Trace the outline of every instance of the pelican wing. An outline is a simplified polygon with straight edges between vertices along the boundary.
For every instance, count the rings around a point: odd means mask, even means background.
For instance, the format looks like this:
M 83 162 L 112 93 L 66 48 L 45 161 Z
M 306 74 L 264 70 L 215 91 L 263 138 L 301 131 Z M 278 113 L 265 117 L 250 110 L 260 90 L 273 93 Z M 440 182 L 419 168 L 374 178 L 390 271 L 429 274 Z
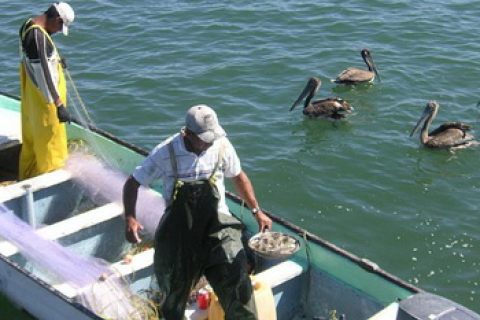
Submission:
M 474 138 L 474 137 L 466 132 L 472 127 L 461 122 L 448 122 L 443 124 L 431 132 L 428 136 L 428 140 L 424 143 L 427 147 L 436 148 L 449 148 L 470 143 Z
M 470 143 L 474 137 L 468 134 L 464 135 L 462 131 L 456 130 L 458 131 L 448 133 L 445 131 L 440 135 L 431 137 L 423 144 L 430 148 L 451 148 Z
M 304 109 L 304 114 L 305 114 L 312 118 L 321 117 L 335 117 L 341 113 L 348 113 L 353 110 L 352 106 L 342 99 L 338 98 L 328 98 L 324 99 L 315 101 L 310 105 Z
M 339 74 L 333 82 L 340 83 L 350 83 L 369 82 L 373 81 L 374 77 L 374 73 L 370 71 L 354 68 L 353 67 L 345 70 L 340 74 Z
M 471 128 L 471 126 L 463 123 L 461 122 L 445 122 L 437 128 L 430 133 L 428 134 L 431 136 L 435 136 L 440 134 L 445 131 L 452 129 L 456 129 L 462 131 L 464 136 Z

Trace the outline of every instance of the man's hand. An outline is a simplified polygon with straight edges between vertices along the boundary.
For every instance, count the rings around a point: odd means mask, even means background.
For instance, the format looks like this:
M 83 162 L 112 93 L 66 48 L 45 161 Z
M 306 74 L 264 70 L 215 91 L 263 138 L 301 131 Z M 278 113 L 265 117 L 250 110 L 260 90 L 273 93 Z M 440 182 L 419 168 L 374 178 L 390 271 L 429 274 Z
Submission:
M 141 240 L 139 236 L 138 237 L 138 232 L 139 230 L 143 230 L 144 228 L 136 219 L 130 216 L 126 218 L 126 224 L 125 235 L 128 242 L 136 244 L 141 243 Z
M 255 214 L 255 218 L 259 226 L 259 231 L 262 232 L 266 229 L 271 230 L 272 230 L 272 221 L 264 212 L 260 210 Z
M 57 116 L 60 122 L 64 123 L 65 122 L 69 122 L 70 124 L 71 118 L 71 117 L 67 110 L 66 109 L 63 104 L 61 104 L 57 106 Z
M 67 67 L 66 58 L 64 57 L 60 57 L 60 64 L 61 64 L 63 69 L 67 69 Z

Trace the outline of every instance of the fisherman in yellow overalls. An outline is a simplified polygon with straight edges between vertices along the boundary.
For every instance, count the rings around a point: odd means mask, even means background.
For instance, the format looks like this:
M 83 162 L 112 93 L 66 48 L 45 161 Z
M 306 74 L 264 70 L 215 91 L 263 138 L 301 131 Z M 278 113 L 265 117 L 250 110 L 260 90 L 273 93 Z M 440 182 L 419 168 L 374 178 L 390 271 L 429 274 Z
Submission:
M 67 3 L 61 2 L 54 4 L 43 14 L 26 21 L 20 29 L 20 40 L 22 60 L 20 66 L 22 141 L 22 146 L 19 164 L 19 180 L 23 180 L 61 168 L 65 163 L 67 156 L 67 144 L 65 122 L 72 120 L 65 107 L 66 103 L 66 82 L 63 72 L 64 64 L 50 35 L 62 30 L 64 35 L 68 35 L 68 28 L 74 19 L 74 11 Z

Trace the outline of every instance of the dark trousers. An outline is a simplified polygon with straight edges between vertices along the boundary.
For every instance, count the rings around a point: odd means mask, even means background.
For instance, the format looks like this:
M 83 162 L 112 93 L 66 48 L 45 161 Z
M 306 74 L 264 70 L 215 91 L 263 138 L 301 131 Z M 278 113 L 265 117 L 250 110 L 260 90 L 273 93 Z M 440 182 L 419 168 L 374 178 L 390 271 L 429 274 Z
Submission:
M 190 292 L 200 278 L 204 274 L 217 295 L 224 310 L 226 320 L 256 320 L 256 309 L 253 297 L 253 291 L 247 270 L 247 257 L 241 241 L 242 225 L 238 220 L 233 217 L 218 213 L 218 190 L 207 181 L 197 181 L 190 183 L 185 183 L 174 192 L 175 200 L 167 209 L 157 229 L 155 237 L 155 248 L 154 267 L 159 286 L 166 298 L 161 308 L 161 312 L 166 320 L 182 320 Z

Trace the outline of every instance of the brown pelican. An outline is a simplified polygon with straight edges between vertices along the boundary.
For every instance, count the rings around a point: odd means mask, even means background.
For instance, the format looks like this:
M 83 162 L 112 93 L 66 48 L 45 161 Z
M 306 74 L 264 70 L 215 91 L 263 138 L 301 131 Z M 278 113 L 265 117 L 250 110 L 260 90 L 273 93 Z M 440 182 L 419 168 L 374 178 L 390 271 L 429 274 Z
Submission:
M 369 50 L 364 48 L 361 52 L 361 55 L 367 66 L 368 70 L 359 69 L 357 68 L 351 67 L 345 70 L 334 79 L 332 79 L 329 81 L 339 84 L 347 84 L 354 85 L 362 83 L 372 83 L 377 75 L 379 81 L 380 81 L 380 77 L 374 64 L 373 59 Z
M 410 138 L 415 133 L 422 123 L 424 123 L 420 134 L 420 141 L 425 147 L 432 148 L 445 148 L 451 150 L 467 147 L 478 144 L 472 135 L 466 132 L 472 127 L 461 122 L 448 122 L 444 123 L 436 129 L 429 133 L 428 130 L 430 125 L 437 113 L 440 105 L 435 101 L 430 101 L 426 106 L 418 122 L 410 134 Z
M 303 114 L 311 118 L 317 118 L 340 119 L 349 116 L 353 108 L 352 106 L 342 99 L 338 98 L 328 98 L 311 102 L 312 98 L 317 94 L 321 85 L 320 79 L 313 77 L 309 79 L 309 80 L 306 86 L 300 95 L 289 110 L 291 111 L 306 97 L 303 110 Z

